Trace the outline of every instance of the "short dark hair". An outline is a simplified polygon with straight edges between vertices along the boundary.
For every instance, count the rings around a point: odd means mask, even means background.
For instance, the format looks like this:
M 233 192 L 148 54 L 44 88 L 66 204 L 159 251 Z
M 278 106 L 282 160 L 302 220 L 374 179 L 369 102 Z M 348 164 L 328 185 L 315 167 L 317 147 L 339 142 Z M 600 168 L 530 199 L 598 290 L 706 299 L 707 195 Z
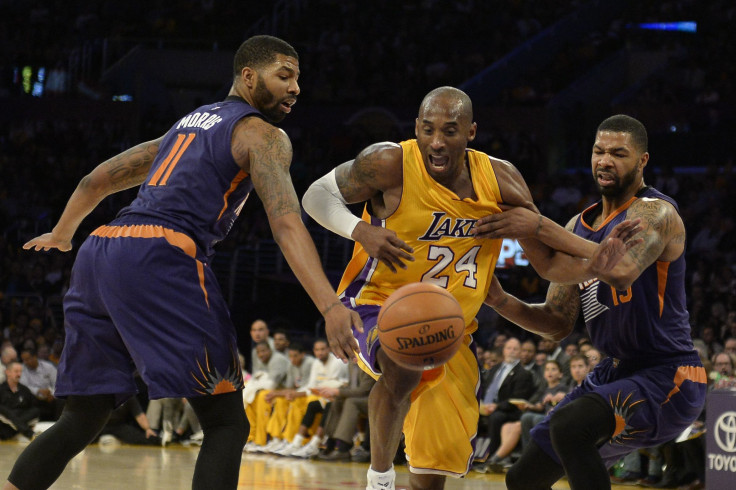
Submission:
M 636 119 L 627 115 L 619 114 L 610 117 L 601 122 L 597 129 L 597 132 L 606 131 L 629 133 L 635 146 L 643 153 L 648 151 L 648 138 L 646 129 L 642 123 Z
M 299 59 L 296 51 L 291 45 L 279 38 L 267 35 L 258 35 L 245 40 L 238 49 L 234 57 L 233 68 L 233 75 L 236 79 L 245 67 L 251 67 L 257 69 L 275 60 L 277 54 L 281 54 Z
M 37 357 L 37 350 L 34 348 L 23 348 L 21 351 L 21 356 L 23 353 L 27 353 L 32 357 Z
M 550 359 L 546 360 L 544 365 L 546 366 L 548 364 L 555 364 L 558 369 L 558 370 L 562 371 L 561 365 L 560 365 L 559 361 L 558 361 L 554 359 Z
M 581 360 L 587 367 L 589 363 L 589 359 L 582 354 L 576 354 L 572 356 L 571 356 L 569 360 L 570 364 L 574 361 Z
M 268 341 L 264 340 L 265 341 L 261 341 L 256 344 L 256 349 L 258 346 L 265 345 L 268 349 L 270 351 L 272 351 L 272 348 Z
M 303 344 L 297 341 L 298 342 L 291 342 L 287 348 L 287 350 L 290 350 L 295 351 L 300 353 L 304 353 L 306 352 L 304 347 Z

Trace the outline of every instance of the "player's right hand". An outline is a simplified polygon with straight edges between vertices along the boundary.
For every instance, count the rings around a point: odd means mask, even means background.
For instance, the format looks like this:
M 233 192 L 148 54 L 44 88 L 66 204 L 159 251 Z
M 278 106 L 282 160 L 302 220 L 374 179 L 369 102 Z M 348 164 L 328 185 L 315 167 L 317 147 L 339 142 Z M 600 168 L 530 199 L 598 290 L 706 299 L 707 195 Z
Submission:
M 407 270 L 407 266 L 403 261 L 415 261 L 413 255 L 409 255 L 415 251 L 409 245 L 399 238 L 394 231 L 381 227 L 371 225 L 365 222 L 361 221 L 356 227 L 353 232 L 353 236 L 363 247 L 370 256 L 377 259 L 388 267 L 393 273 L 397 272 L 397 267 Z
M 47 251 L 54 248 L 64 252 L 66 252 L 72 249 L 72 245 L 71 240 L 63 240 L 56 237 L 53 232 L 50 232 L 34 238 L 23 245 L 23 249 L 28 250 L 33 248 L 37 251 Z
M 344 362 L 352 361 L 356 361 L 356 354 L 359 350 L 358 343 L 353 333 L 353 326 L 358 332 L 363 333 L 363 323 L 358 313 L 345 307 L 344 305 L 339 304 L 328 311 L 325 315 L 325 328 L 329 346 L 333 354 Z

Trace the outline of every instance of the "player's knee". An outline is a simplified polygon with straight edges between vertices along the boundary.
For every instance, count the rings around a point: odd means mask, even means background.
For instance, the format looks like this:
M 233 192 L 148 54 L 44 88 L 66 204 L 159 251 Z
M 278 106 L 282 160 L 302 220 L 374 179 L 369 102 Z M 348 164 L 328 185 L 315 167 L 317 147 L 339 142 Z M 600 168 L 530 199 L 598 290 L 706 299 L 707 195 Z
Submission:
M 422 372 L 403 368 L 394 362 L 380 349 L 378 353 L 379 364 L 381 368 L 382 375 L 379 381 L 395 400 L 400 400 L 407 397 L 416 388 L 421 380 Z
M 578 432 L 579 425 L 575 420 L 576 411 L 573 402 L 555 411 L 551 416 L 549 425 L 550 437 L 555 446 L 566 445 L 569 443 L 575 444 L 575 440 L 579 441 L 580 434 Z
M 235 435 L 237 435 L 237 440 L 241 443 L 241 447 L 245 446 L 250 430 L 250 424 L 244 412 L 243 411 L 242 416 L 238 417 L 234 423 L 234 427 L 233 427 Z
M 586 395 L 560 408 L 553 413 L 550 419 L 550 437 L 554 447 L 562 449 L 567 448 L 573 450 L 582 446 L 595 445 L 611 437 L 615 424 L 610 408 L 595 395 Z

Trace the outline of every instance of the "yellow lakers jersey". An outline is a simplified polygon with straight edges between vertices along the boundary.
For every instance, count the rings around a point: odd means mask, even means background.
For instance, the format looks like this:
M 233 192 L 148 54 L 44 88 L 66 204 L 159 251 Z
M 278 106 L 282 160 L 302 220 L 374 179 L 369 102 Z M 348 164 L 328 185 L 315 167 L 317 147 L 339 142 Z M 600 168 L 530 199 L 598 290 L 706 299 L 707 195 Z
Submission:
M 479 239 L 469 234 L 477 220 L 484 216 L 501 212 L 498 203 L 502 202 L 498 184 L 488 156 L 481 152 L 468 149 L 467 154 L 471 179 L 477 199 L 462 199 L 433 179 L 426 170 L 416 140 L 409 140 L 401 143 L 403 151 L 403 189 L 399 206 L 391 216 L 383 220 L 370 216 L 366 207 L 361 218 L 371 224 L 392 230 L 414 250 L 414 262 L 404 262 L 409 267 L 392 272 L 388 267 L 366 253 L 360 243 L 356 242 L 351 260 L 346 269 L 338 289 L 341 298 L 349 298 L 353 306 L 364 304 L 382 304 L 389 295 L 403 285 L 413 282 L 430 282 L 447 289 L 459 302 L 463 309 L 466 326 L 476 325 L 473 321 L 487 294 L 502 243 L 501 239 Z

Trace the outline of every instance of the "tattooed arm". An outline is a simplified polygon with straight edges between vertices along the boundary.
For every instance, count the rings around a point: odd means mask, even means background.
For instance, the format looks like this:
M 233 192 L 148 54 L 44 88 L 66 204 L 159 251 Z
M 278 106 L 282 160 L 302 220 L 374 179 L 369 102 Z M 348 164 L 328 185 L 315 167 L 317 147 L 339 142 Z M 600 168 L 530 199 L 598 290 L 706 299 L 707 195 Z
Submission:
M 545 304 L 529 304 L 504 291 L 494 274 L 485 303 L 493 308 L 500 315 L 528 331 L 554 341 L 559 341 L 565 338 L 572 332 L 579 312 L 580 300 L 577 286 L 570 286 L 551 283 L 548 289 Z
M 382 218 L 391 215 L 399 205 L 403 186 L 403 151 L 399 144 L 384 142 L 372 145 L 361 151 L 355 159 L 338 166 L 335 170 L 335 176 L 340 193 L 348 204 L 370 200 L 373 215 Z M 405 261 L 413 261 L 413 249 L 396 235 L 395 231 L 361 221 L 352 232 L 352 238 L 359 242 L 370 256 L 376 258 L 396 273 L 397 267 L 406 269 Z
M 383 142 L 366 147 L 355 159 L 340 165 L 313 183 L 304 195 L 302 202 L 305 209 L 315 221 L 327 229 L 341 236 L 359 241 L 368 255 L 378 259 L 395 273 L 397 267 L 406 268 L 404 260 L 413 261 L 411 248 L 397 236 L 396 232 L 380 226 L 374 226 L 357 218 L 346 205 L 370 200 L 372 215 L 382 219 L 388 216 L 398 207 L 401 196 L 403 180 L 403 153 L 399 144 Z
M 627 209 L 627 219 L 632 220 L 639 218 L 641 231 L 637 236 L 642 241 L 629 249 L 618 264 L 606 273 L 600 274 L 599 278 L 619 290 L 626 290 L 639 276 L 644 270 L 657 260 L 668 262 L 676 260 L 684 251 L 686 234 L 684 224 L 680 216 L 672 205 L 664 200 L 647 198 L 639 198 Z
M 70 198 L 58 222 L 51 232 L 32 239 L 23 246 L 24 249 L 47 250 L 54 248 L 64 251 L 69 251 L 72 247 L 71 240 L 80 223 L 104 198 L 111 194 L 142 184 L 146 177 L 158 150 L 163 137 L 154 140 L 142 143 L 119 154 L 100 164 L 87 175 L 83 177 Z
M 292 156 L 292 147 L 288 136 L 281 130 L 258 118 L 245 118 L 236 127 L 233 137 L 232 152 L 237 163 L 250 174 L 254 187 L 264 206 L 274 238 L 295 275 L 325 319 L 327 335 L 332 352 L 343 361 L 355 357 L 358 346 L 351 329 L 352 324 L 362 331 L 362 323 L 358 314 L 349 310 L 341 303 L 323 271 L 318 253 L 309 233 L 302 221 L 300 205 L 289 172 Z

